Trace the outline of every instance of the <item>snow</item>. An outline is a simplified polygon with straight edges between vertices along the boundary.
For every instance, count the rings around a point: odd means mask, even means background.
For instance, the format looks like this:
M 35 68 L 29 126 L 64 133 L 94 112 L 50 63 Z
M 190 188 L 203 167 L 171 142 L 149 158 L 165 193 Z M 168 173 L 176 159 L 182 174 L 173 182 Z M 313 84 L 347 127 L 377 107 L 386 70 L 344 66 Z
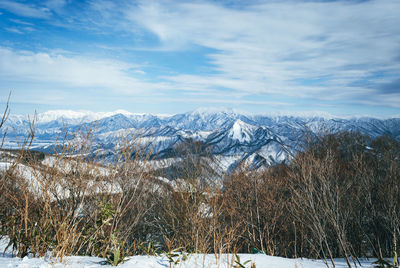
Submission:
M 15 165 L 14 170 L 15 174 L 21 178 L 24 178 L 29 186 L 30 191 L 38 196 L 43 196 L 44 183 L 44 176 L 40 170 L 20 163 L 17 164 L 9 162 L 0 162 L 0 171 L 6 171 L 13 165 Z M 54 157 L 46 157 L 46 159 L 42 161 L 42 164 L 51 167 L 55 167 L 61 172 L 67 174 L 77 165 L 78 169 L 86 171 L 94 177 L 99 176 L 106 177 L 116 173 L 116 171 L 100 166 L 77 162 L 73 160 L 63 159 L 58 159 Z M 119 184 L 106 181 L 101 181 L 89 180 L 84 190 L 84 194 L 89 194 L 88 189 L 97 193 L 107 192 L 108 193 L 121 193 L 121 188 Z M 56 184 L 55 192 L 58 198 L 68 198 L 71 192 L 62 185 L 68 182 L 64 178 Z M 48 195 L 52 200 L 56 200 L 53 192 L 49 191 Z
M 112 172 L 107 168 L 106 168 L 92 164 L 85 163 L 77 161 L 73 159 L 66 159 L 58 158 L 51 156 L 47 156 L 42 162 L 42 164 L 53 168 L 55 167 L 56 168 L 60 171 L 66 174 L 68 174 L 74 168 L 85 171 L 88 171 L 90 175 L 97 176 L 109 176 Z
M 92 268 L 113 267 L 109 265 L 104 265 L 104 259 L 96 257 L 82 256 L 72 256 L 64 257 L 63 261 L 61 262 L 54 258 L 48 256 L 40 258 L 29 257 L 19 258 L 12 256 L 10 249 L 7 250 L 4 255 L 2 254 L 7 246 L 8 240 L 4 238 L 0 240 L 0 267 L 19 268 Z M 242 263 L 250 259 L 250 262 L 244 267 L 251 267 L 251 261 L 255 263 L 257 268 L 262 268 L 266 267 L 271 268 L 325 268 L 326 264 L 322 260 L 300 259 L 301 258 L 293 259 L 270 256 L 262 254 L 238 254 Z M 183 261 L 182 254 L 178 257 L 174 257 L 173 260 L 181 259 L 177 265 L 172 265 L 171 267 L 190 268 L 190 267 L 207 268 L 230 268 L 234 262 L 235 258 L 233 254 L 192 254 L 186 255 L 187 259 Z M 171 266 L 165 253 L 158 256 L 130 256 L 127 261 L 117 266 L 121 268 L 167 268 Z M 336 268 L 345 268 L 347 265 L 344 259 L 335 259 Z M 361 258 L 361 267 L 373 267 L 372 263 L 375 259 L 366 260 Z M 329 261 L 328 266 L 332 266 Z
M 89 122 L 112 116 L 117 114 L 121 114 L 126 116 L 130 116 L 134 115 L 134 114 L 124 110 L 118 110 L 111 112 L 99 112 L 85 111 L 63 110 L 50 110 L 45 112 L 37 114 L 37 123 L 42 124 L 57 120 L 67 120 L 76 123 Z M 11 115 L 9 119 L 15 122 L 21 122 L 29 117 L 20 115 Z M 32 115 L 30 118 L 33 119 Z
M 101 116 L 96 113 L 87 111 L 82 111 L 62 110 L 53 110 L 42 113 L 37 114 L 38 123 L 47 123 L 55 120 L 64 119 L 72 120 L 77 121 L 84 121 L 81 119 L 86 118 L 85 122 L 86 121 L 90 121 L 95 120 L 100 118 Z
M 342 115 L 340 116 L 331 114 L 327 112 L 319 111 L 313 110 L 315 111 L 310 110 L 312 111 L 304 111 L 302 112 L 298 111 L 294 112 L 286 111 L 281 111 L 265 112 L 254 116 L 264 116 L 274 118 L 287 117 L 291 117 L 300 118 L 298 117 L 305 118 L 321 118 L 325 119 L 346 118 L 350 118 L 350 116 L 345 117 L 347 116 Z
M 37 268 L 63 267 L 78 268 L 93 268 L 112 267 L 112 266 L 103 264 L 104 259 L 94 257 L 72 256 L 64 258 L 62 263 L 52 258 L 30 258 L 28 257 L 20 258 L 0 257 L 0 267 Z M 289 267 L 296 268 L 319 268 L 326 267 L 325 263 L 320 260 L 296 259 L 290 259 L 265 255 L 239 254 L 242 263 L 248 260 L 254 261 L 256 267 L 281 268 L 285 268 Z M 222 256 L 218 261 L 214 254 L 209 254 L 205 255 L 199 254 L 191 254 L 186 261 L 182 261 L 176 265 L 172 265 L 171 267 L 180 267 L 185 268 L 196 267 L 219 268 L 232 267 L 233 261 L 233 257 L 231 254 Z M 171 266 L 166 256 L 134 256 L 129 258 L 126 262 L 117 266 L 121 268 L 166 268 Z M 336 260 L 336 268 L 342 268 L 347 267 L 345 260 Z M 362 261 L 362 267 L 372 267 L 371 261 Z M 249 261 L 244 267 L 250 267 L 251 265 Z
M 215 157 L 219 166 L 222 170 L 229 170 L 227 169 L 242 158 L 240 155 L 229 156 L 225 156 L 219 155 Z
M 0 171 L 7 171 L 10 167 L 12 164 L 13 163 L 5 162 L 0 162 Z
M 119 114 L 121 114 L 127 117 L 135 117 L 140 116 L 144 117 L 152 115 L 147 113 L 132 113 L 125 110 L 120 109 L 110 112 L 97 112 L 82 110 L 84 111 L 64 110 L 51 110 L 41 113 L 37 114 L 37 123 L 42 124 L 48 123 L 54 121 L 65 120 L 71 123 L 85 123 L 94 121 L 113 116 Z M 15 124 L 21 125 L 24 121 L 28 119 L 28 116 L 23 115 L 11 114 L 8 119 L 12 121 Z M 155 114 L 154 116 L 161 118 L 167 118 L 172 116 L 167 114 Z M 33 115 L 30 115 L 29 118 L 33 119 Z
M 163 142 L 164 141 L 174 140 L 174 138 L 169 136 L 159 136 L 155 137 L 141 137 L 137 138 L 136 143 L 140 145 L 147 145 L 151 143 Z
M 232 139 L 237 140 L 241 142 L 250 142 L 251 140 L 251 133 L 255 131 L 257 127 L 246 123 L 239 119 L 234 122 L 229 132 L 230 137 L 232 137 Z
M 271 114 L 271 116 L 253 115 L 240 112 L 230 109 L 219 108 L 215 109 L 204 108 L 187 113 L 168 116 L 134 113 L 122 110 L 111 112 L 100 112 L 61 110 L 54 110 L 39 114 L 36 129 L 36 136 L 31 148 L 48 152 L 54 151 L 52 146 L 64 130 L 64 126 L 69 126 L 72 132 L 80 127 L 80 123 L 103 119 L 96 123 L 96 147 L 101 148 L 103 144 L 108 150 L 115 149 L 114 146 L 119 142 L 121 137 L 132 134 L 136 138 L 143 137 L 138 145 L 151 145 L 154 153 L 158 153 L 167 148 L 172 148 L 182 139 L 192 139 L 201 141 L 215 149 L 214 154 L 234 155 L 251 154 L 262 147 L 268 139 L 274 139 L 290 148 L 296 149 L 301 136 L 305 127 L 318 133 L 321 129 L 334 130 L 358 130 L 375 138 L 385 133 L 391 133 L 399 138 L 399 130 L 400 119 L 393 119 L 389 121 L 381 121 L 373 119 L 364 118 L 349 120 L 336 118 L 327 114 L 314 113 L 286 115 L 282 113 Z M 6 123 L 10 130 L 5 142 L 5 147 L 19 149 L 18 140 L 22 142 L 26 134 L 27 121 L 21 116 L 11 114 Z M 271 157 L 276 160 L 285 159 L 285 154 L 279 154 Z
M 7 171 L 11 166 L 15 165 L 14 168 L 14 172 L 15 171 L 17 175 L 25 179 L 30 187 L 30 191 L 31 190 L 37 193 L 40 193 L 40 185 L 41 175 L 38 171 L 33 169 L 32 167 L 26 166 L 22 164 L 17 164 L 9 162 L 0 162 L 0 171 Z

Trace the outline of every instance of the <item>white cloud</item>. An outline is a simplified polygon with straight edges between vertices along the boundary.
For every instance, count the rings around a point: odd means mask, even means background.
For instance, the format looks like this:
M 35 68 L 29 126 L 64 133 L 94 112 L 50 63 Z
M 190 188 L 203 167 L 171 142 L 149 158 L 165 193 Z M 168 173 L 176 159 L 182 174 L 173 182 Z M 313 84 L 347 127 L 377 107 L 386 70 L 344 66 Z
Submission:
M 19 34 L 23 34 L 23 32 L 18 29 L 14 27 L 8 27 L 4 28 L 6 31 Z
M 150 91 L 156 89 L 163 88 L 163 85 L 155 83 L 148 83 L 140 81 L 131 76 L 128 72 L 141 72 L 135 65 L 113 60 L 99 59 L 93 59 L 76 56 L 65 56 L 61 54 L 36 53 L 24 51 L 18 51 L 0 47 L 0 78 L 3 83 L 17 81 L 27 83 L 40 83 L 44 85 L 56 85 L 57 87 L 92 88 L 99 88 L 125 94 L 133 94 Z
M 136 2 L 130 1 L 90 0 L 78 6 L 83 9 L 73 13 L 63 7 L 73 3 L 65 0 L 48 0 L 38 4 L 26 4 L 4 0 L 0 0 L 0 7 L 21 16 L 41 18 L 49 18 L 54 11 L 63 14 L 45 22 L 53 26 L 88 32 L 87 39 L 72 38 L 71 44 L 79 45 L 80 41 L 107 50 L 103 55 L 120 59 L 127 56 L 126 60 L 134 58 L 141 60 L 146 68 L 124 61 L 89 57 L 68 53 L 69 47 L 52 48 L 51 53 L 38 53 L 0 47 L 0 77 L 3 87 L 17 81 L 22 84 L 57 88 L 61 93 L 63 88 L 96 88 L 129 95 L 147 94 L 139 96 L 146 102 L 157 98 L 165 103 L 176 99 L 182 102 L 275 105 L 292 105 L 298 100 L 311 105 L 337 104 L 386 105 L 399 108 L 400 97 L 392 83 L 400 72 L 400 22 L 400 2 L 396 0 L 346 1 L 246 1 L 234 6 L 225 6 L 218 1 L 158 1 L 144 0 Z M 167 58 L 173 61 L 182 51 L 207 54 L 195 55 L 193 62 L 184 63 L 188 70 L 163 62 Z M 21 20 L 13 20 L 20 26 L 7 28 L 23 32 L 35 29 L 22 27 L 25 23 Z M 389 90 L 380 89 L 379 85 L 392 85 Z M 116 42 L 108 41 L 118 34 Z M 53 94 L 50 98 L 63 99 Z M 158 52 L 162 60 L 155 59 Z M 204 65 L 203 55 L 209 65 Z M 38 26 L 35 34 L 41 30 Z M 93 34 L 99 34 L 92 40 Z M 100 42 L 99 36 L 105 36 Z
M 296 1 L 266 2 L 256 5 L 245 6 L 241 9 L 232 9 L 219 5 L 203 2 L 194 3 L 165 1 L 161 2 L 142 1 L 139 8 L 135 7 L 126 10 L 127 18 L 158 36 L 162 47 L 173 50 L 190 49 L 191 45 L 198 45 L 214 49 L 207 57 L 217 73 L 212 75 L 181 75 L 164 77 L 176 84 L 178 88 L 192 90 L 210 89 L 222 87 L 231 88 L 244 94 L 281 94 L 298 97 L 308 97 L 320 99 L 343 100 L 350 97 L 355 99 L 379 92 L 378 88 L 374 90 L 352 85 L 358 81 L 383 79 L 375 74 L 392 75 L 400 72 L 399 54 L 400 48 L 400 30 L 399 1 L 333 2 L 300 2 Z
M 58 11 L 62 9 L 67 3 L 67 1 L 65 0 L 47 0 L 45 3 L 46 6 L 52 10 L 54 10 Z
M 376 106 L 382 105 L 380 104 L 384 103 L 386 104 L 386 106 L 397 108 L 400 108 L 400 90 L 399 88 L 399 93 L 386 94 L 384 95 L 380 94 L 376 95 L 373 99 L 371 99 L 362 100 L 359 102 L 367 105 Z
M 17 24 L 25 25 L 34 26 L 34 24 L 29 22 L 27 22 L 17 19 L 8 19 L 11 21 Z

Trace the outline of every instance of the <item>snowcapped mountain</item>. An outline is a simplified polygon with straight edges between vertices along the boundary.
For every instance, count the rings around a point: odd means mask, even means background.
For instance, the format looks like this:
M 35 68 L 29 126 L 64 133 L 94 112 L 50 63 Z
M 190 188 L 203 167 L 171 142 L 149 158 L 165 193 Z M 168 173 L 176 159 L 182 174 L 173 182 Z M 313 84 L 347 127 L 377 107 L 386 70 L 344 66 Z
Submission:
M 217 129 L 222 128 L 230 124 L 238 119 L 241 119 L 246 122 L 251 122 L 251 120 L 247 118 L 243 115 L 239 114 L 232 110 L 220 110 L 210 111 L 199 109 L 194 111 L 182 114 L 179 114 L 172 116 L 166 120 L 167 124 L 183 129 L 199 130 L 208 131 Z
M 233 125 L 229 128 L 228 135 L 230 139 L 236 140 L 241 143 L 243 143 L 250 142 L 252 134 L 257 128 L 257 127 L 246 123 L 239 119 L 232 124 Z
M 130 134 L 136 138 L 136 142 L 149 151 L 156 158 L 167 158 L 173 156 L 173 148 L 189 140 L 199 141 L 223 162 L 225 167 L 232 167 L 245 160 L 258 166 L 269 164 L 279 163 L 288 159 L 290 154 L 297 149 L 297 144 L 306 131 L 317 132 L 334 132 L 343 130 L 356 131 L 375 137 L 384 134 L 400 139 L 400 118 L 383 119 L 369 118 L 356 118 L 344 119 L 331 116 L 307 116 L 299 117 L 287 115 L 250 115 L 231 110 L 210 110 L 201 109 L 181 114 L 167 115 L 135 114 L 120 110 L 109 113 L 99 113 L 80 111 L 66 111 L 60 110 L 50 111 L 37 115 L 35 126 L 35 140 L 33 144 L 34 149 L 51 152 L 54 142 L 60 139 L 66 130 L 71 134 L 80 130 L 95 129 L 97 147 L 107 151 L 106 155 L 112 155 L 113 149 L 122 137 L 126 137 Z M 5 146 L 14 147 L 25 138 L 29 124 L 29 118 L 21 115 L 10 115 L 2 131 L 6 129 L 8 133 Z

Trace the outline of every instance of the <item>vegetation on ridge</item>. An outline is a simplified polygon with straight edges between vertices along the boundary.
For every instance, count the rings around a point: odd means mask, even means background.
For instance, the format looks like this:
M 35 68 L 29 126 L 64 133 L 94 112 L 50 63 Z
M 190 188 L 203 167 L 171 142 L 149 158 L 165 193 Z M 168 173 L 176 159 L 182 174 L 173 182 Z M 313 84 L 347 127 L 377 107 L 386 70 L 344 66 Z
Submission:
M 309 137 L 303 150 L 297 153 L 290 162 L 257 170 L 246 166 L 240 166 L 234 171 L 220 175 L 212 172 L 212 157 L 194 143 L 177 149 L 182 160 L 176 170 L 179 178 L 172 182 L 162 178 L 152 168 L 145 154 L 139 154 L 134 138 L 122 137 L 119 147 L 118 160 L 106 166 L 99 165 L 95 156 L 88 158 L 92 143 L 93 131 L 80 131 L 73 142 L 64 142 L 57 150 L 57 154 L 46 156 L 29 152 L 29 145 L 34 136 L 34 126 L 19 153 L 2 151 L 2 157 L 13 157 L 12 163 L 0 176 L 0 236 L 7 236 L 14 251 L 20 258 L 27 255 L 42 256 L 51 251 L 54 256 L 61 259 L 67 255 L 88 255 L 106 257 L 108 262 L 116 265 L 130 255 L 169 252 L 172 259 L 176 249 L 190 253 L 229 253 L 262 251 L 270 255 L 327 259 L 333 264 L 336 257 L 346 258 L 349 266 L 358 262 L 357 258 L 362 256 L 383 258 L 387 256 L 399 255 L 400 215 L 400 143 L 388 135 L 372 139 L 359 133 L 345 132 Z

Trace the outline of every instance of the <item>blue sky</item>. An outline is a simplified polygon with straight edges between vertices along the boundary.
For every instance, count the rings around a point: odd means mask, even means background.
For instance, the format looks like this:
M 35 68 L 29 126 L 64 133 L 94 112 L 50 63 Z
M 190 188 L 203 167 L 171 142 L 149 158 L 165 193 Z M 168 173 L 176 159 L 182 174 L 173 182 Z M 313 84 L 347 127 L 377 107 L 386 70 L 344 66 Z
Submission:
M 202 107 L 227 107 L 257 113 L 281 112 L 290 113 L 320 111 L 336 115 L 370 115 L 380 117 L 400 116 L 400 0 L 362 1 L 275 1 L 271 0 L 183 1 L 129 1 L 97 0 L 85 1 L 63 0 L 33 1 L 0 0 L 0 101 L 3 106 L 9 91 L 12 90 L 11 107 L 12 113 L 28 113 L 57 109 L 108 111 L 123 109 L 131 112 L 178 113 Z

